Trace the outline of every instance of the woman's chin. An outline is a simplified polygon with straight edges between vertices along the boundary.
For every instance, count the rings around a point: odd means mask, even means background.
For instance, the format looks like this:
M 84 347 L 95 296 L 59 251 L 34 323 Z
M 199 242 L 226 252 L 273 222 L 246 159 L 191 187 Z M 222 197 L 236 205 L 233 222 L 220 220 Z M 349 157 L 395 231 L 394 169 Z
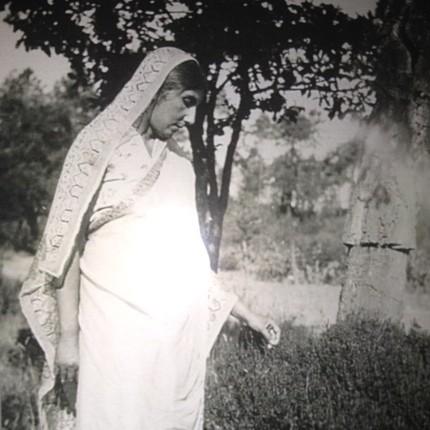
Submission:
M 166 133 L 162 132 L 164 133 L 154 133 L 152 134 L 152 138 L 162 141 L 166 141 L 174 134 L 172 133 Z
M 154 131 L 153 136 L 154 137 L 158 139 L 158 140 L 165 141 L 169 140 L 177 131 L 177 128 L 170 128 L 160 131 Z

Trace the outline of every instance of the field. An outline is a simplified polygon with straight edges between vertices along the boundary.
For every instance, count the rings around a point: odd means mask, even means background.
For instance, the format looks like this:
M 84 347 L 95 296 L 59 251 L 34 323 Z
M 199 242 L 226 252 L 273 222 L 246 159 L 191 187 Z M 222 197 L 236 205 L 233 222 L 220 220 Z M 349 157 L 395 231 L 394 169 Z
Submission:
M 221 281 L 227 288 L 236 292 L 253 310 L 265 315 L 271 315 L 276 321 L 289 321 L 296 325 L 317 329 L 325 328 L 335 322 L 340 291 L 340 286 L 314 284 L 296 285 L 285 282 L 270 282 L 258 281 L 241 271 L 227 271 L 220 274 Z M 404 323 L 406 328 L 416 325 L 430 332 L 430 294 L 406 292 L 405 300 Z M 10 280 L 22 280 L 26 274 L 31 262 L 31 257 L 24 253 L 16 254 L 9 253 L 5 255 L 2 270 L 3 277 Z

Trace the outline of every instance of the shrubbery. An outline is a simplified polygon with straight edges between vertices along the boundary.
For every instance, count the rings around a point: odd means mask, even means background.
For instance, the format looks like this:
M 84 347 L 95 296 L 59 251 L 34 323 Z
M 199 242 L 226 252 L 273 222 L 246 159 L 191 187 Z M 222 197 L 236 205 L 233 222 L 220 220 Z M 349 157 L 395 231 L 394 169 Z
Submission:
M 36 394 L 37 381 L 36 372 L 31 365 L 26 354 L 20 347 L 0 348 L 0 363 L 1 393 L 1 430 L 32 430 L 37 428 L 38 419 L 37 415 Z
M 233 345 L 222 340 L 217 345 L 210 363 L 206 401 L 206 430 L 251 429 L 419 429 L 430 428 L 430 337 L 414 332 L 407 334 L 395 326 L 385 323 L 352 319 L 343 323 L 334 325 L 319 337 L 313 337 L 303 330 L 285 325 L 281 344 L 276 348 L 263 354 L 254 348 Z
M 5 430 L 32 430 L 37 428 L 37 415 L 36 396 L 38 372 L 34 364 L 41 364 L 36 362 L 36 358 L 40 356 L 40 349 L 33 337 L 29 337 L 29 331 L 25 327 L 24 319 L 20 312 L 18 293 L 21 283 L 15 280 L 9 279 L 0 275 L 0 397 L 1 404 L 0 409 L 0 429 Z
M 8 279 L 0 275 L 0 315 L 4 315 L 9 314 L 14 315 L 18 314 L 20 310 L 18 298 L 18 291 L 21 284 L 17 281 Z M 0 263 L 0 272 L 1 274 L 2 267 Z

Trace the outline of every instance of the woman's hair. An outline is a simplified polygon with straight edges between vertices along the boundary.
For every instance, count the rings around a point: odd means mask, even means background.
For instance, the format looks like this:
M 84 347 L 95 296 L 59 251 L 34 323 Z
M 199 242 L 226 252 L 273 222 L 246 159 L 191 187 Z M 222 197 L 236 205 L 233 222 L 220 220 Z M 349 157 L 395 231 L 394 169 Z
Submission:
M 202 71 L 198 63 L 192 60 L 188 60 L 178 65 L 169 73 L 160 90 L 160 94 L 166 91 L 178 89 L 193 90 L 205 92 L 206 88 L 206 81 Z

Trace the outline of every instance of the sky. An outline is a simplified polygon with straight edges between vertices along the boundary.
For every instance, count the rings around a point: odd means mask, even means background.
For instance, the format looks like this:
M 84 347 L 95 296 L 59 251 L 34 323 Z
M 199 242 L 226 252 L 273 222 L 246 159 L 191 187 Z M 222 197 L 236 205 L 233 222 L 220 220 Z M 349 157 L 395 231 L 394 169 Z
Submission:
M 31 67 L 42 82 L 48 91 L 53 86 L 55 82 L 68 73 L 69 69 L 69 64 L 66 59 L 55 55 L 49 57 L 41 50 L 26 51 L 23 46 L 16 48 L 16 44 L 18 39 L 18 35 L 12 31 L 12 27 L 7 24 L 3 21 L 5 14 L 0 12 L 0 83 L 14 70 L 18 72 L 26 68 Z

